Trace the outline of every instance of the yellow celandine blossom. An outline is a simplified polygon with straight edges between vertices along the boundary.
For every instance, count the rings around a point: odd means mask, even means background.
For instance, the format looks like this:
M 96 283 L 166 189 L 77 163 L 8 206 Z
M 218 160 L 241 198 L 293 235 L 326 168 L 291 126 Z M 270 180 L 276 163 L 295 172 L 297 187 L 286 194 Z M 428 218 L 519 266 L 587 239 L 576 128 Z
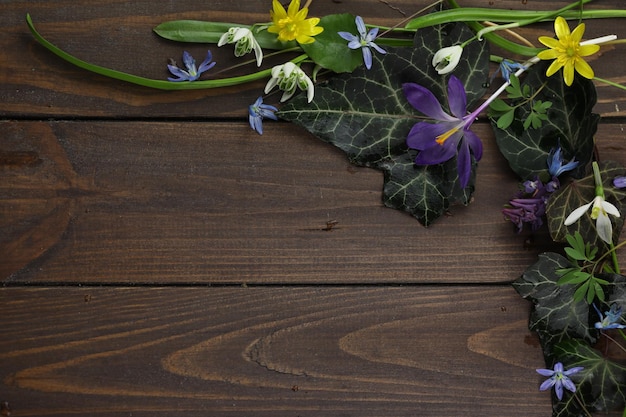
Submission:
M 546 71 L 546 76 L 550 76 L 557 72 L 559 69 L 563 68 L 563 76 L 566 85 L 571 86 L 574 79 L 574 71 L 578 72 L 582 76 L 591 80 L 594 76 L 594 71 L 582 57 L 588 56 L 598 52 L 600 46 L 596 44 L 591 44 L 581 45 L 581 40 L 585 30 L 585 24 L 581 23 L 571 32 L 565 19 L 559 16 L 555 21 L 555 32 L 558 39 L 551 38 L 546 36 L 541 36 L 538 40 L 550 49 L 545 50 L 540 52 L 537 57 L 543 60 L 555 59 Z
M 273 33 L 278 34 L 279 41 L 290 41 L 295 40 L 301 44 L 306 44 L 314 42 L 314 36 L 322 32 L 324 28 L 315 26 L 320 22 L 320 18 L 306 18 L 308 11 L 306 7 L 300 10 L 300 0 L 292 0 L 289 5 L 287 12 L 278 0 L 273 0 L 273 8 L 270 12 L 273 24 L 267 29 L 269 33 Z

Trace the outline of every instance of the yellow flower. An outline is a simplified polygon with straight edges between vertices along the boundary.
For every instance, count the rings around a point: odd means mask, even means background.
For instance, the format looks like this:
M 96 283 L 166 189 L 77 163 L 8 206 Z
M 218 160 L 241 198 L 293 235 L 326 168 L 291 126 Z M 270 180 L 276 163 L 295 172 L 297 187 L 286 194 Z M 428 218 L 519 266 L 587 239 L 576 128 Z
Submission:
M 546 71 L 546 76 L 551 76 L 563 67 L 563 75 L 566 85 L 571 86 L 574 78 L 574 70 L 587 79 L 591 79 L 595 76 L 593 70 L 582 57 L 588 56 L 597 52 L 601 47 L 596 44 L 591 44 L 581 45 L 581 41 L 585 28 L 584 22 L 580 24 L 571 32 L 565 19 L 559 16 L 555 21 L 555 31 L 558 39 L 551 38 L 546 36 L 539 37 L 539 41 L 550 49 L 542 51 L 536 56 L 543 60 L 555 59 Z
M 269 12 L 274 24 L 268 28 L 268 32 L 278 34 L 279 41 L 291 41 L 295 39 L 299 44 L 306 44 L 314 42 L 314 36 L 324 31 L 322 27 L 315 27 L 320 21 L 319 17 L 306 19 L 308 8 L 304 8 L 300 11 L 300 0 L 292 0 L 288 7 L 287 12 L 278 0 L 273 0 L 273 10 Z

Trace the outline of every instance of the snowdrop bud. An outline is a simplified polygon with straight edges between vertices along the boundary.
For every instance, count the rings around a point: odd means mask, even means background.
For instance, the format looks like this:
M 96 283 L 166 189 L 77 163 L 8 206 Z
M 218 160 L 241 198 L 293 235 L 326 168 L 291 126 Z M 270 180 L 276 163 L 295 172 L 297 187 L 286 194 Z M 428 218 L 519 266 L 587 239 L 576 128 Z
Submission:
M 432 63 L 439 75 L 444 75 L 449 73 L 455 69 L 459 62 L 463 51 L 463 48 L 459 45 L 452 46 L 443 48 L 436 52 L 433 58 Z

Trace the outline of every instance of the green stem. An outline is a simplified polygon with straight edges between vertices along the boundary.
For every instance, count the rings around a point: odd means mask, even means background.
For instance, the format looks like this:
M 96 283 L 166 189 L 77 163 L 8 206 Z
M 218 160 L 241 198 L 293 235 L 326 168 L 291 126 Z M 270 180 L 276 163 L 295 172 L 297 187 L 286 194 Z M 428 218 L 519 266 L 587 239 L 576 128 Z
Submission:
M 626 86 L 616 83 L 612 81 L 597 77 L 593 77 L 595 78 L 593 79 L 598 81 L 621 89 L 626 90 Z
M 138 76 L 92 64 L 77 58 L 59 48 L 41 36 L 36 30 L 28 13 L 26 19 L 29 28 L 34 37 L 47 49 L 61 58 L 78 67 L 111 78 L 147 87 L 165 90 L 189 90 L 215 88 L 242 84 L 268 77 L 271 75 L 271 69 L 259 71 L 248 75 L 218 79 L 188 82 L 173 82 L 165 80 L 157 80 Z M 294 63 L 300 63 L 309 57 L 305 54 L 303 54 L 291 60 Z

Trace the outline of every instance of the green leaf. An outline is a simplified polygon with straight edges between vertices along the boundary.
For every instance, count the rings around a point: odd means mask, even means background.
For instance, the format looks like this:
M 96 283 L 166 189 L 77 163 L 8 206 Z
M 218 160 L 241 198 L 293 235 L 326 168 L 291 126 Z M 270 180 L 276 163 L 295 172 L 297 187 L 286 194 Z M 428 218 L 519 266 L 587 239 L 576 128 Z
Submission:
M 565 241 L 567 234 L 579 232 L 583 240 L 593 247 L 605 247 L 604 242 L 598 237 L 595 220 L 591 219 L 591 209 L 571 226 L 564 226 L 564 221 L 573 210 L 595 199 L 595 183 L 593 174 L 573 181 L 557 190 L 549 199 L 546 208 L 547 222 L 551 237 L 556 241 Z M 626 190 L 618 189 L 612 186 L 611 182 L 614 177 L 626 175 L 626 169 L 615 162 L 607 161 L 599 165 L 604 187 L 605 199 L 615 205 L 619 211 L 623 213 L 623 200 L 626 196 Z M 613 227 L 613 241 L 617 243 L 624 221 L 624 216 L 618 218 L 610 216 Z
M 584 167 L 590 160 L 593 153 L 594 139 L 599 116 L 591 112 L 596 100 L 596 92 L 592 82 L 580 76 L 576 76 L 571 87 L 564 84 L 561 71 L 548 78 L 545 77 L 546 63 L 539 63 L 532 67 L 521 85 L 522 91 L 526 88 L 537 93 L 535 100 L 553 103 L 546 109 L 547 119 L 542 123 L 540 118 L 534 123 L 541 123 L 537 128 L 526 130 L 523 123 L 533 112 L 533 102 L 521 103 L 516 110 L 516 121 L 505 129 L 499 128 L 494 120 L 492 122 L 498 147 L 513 170 L 523 179 L 531 179 L 535 176 L 547 171 L 547 160 L 550 150 L 560 145 L 563 149 L 564 155 L 576 158 L 580 163 L 578 170 L 572 172 L 572 176 L 580 176 Z
M 580 395 L 583 400 L 588 411 L 605 411 L 622 410 L 626 402 L 626 366 L 603 356 L 599 351 L 588 345 L 585 341 L 573 339 L 566 340 L 554 346 L 554 354 L 563 363 L 565 368 L 582 366 L 584 370 L 572 376 L 572 380 L 577 384 Z M 580 406 L 572 395 L 565 395 L 563 401 L 553 401 L 553 416 L 566 417 L 583 416 Z
M 473 190 L 473 179 L 465 190 L 460 190 L 457 184 L 457 169 L 455 160 L 436 166 L 416 166 L 413 162 L 415 153 L 407 148 L 406 137 L 414 124 L 424 119 L 407 101 L 402 91 L 402 83 L 413 82 L 430 89 L 445 107 L 448 77 L 438 75 L 431 63 L 433 54 L 442 47 L 461 43 L 474 35 L 463 24 L 419 30 L 413 48 L 389 48 L 386 55 L 374 54 L 372 69 L 368 70 L 361 66 L 348 75 L 337 75 L 323 85 L 316 86 L 314 100 L 309 104 L 303 95 L 295 96 L 277 114 L 282 118 L 300 125 L 321 139 L 343 150 L 353 164 L 382 170 L 385 175 L 383 199 L 387 205 L 411 213 L 424 225 L 429 225 L 455 203 L 467 204 Z M 485 84 L 488 78 L 488 53 L 485 42 L 472 42 L 466 46 L 461 59 L 454 73 L 465 85 L 469 106 L 483 96 Z
M 596 343 L 596 332 L 589 329 L 589 307 L 586 303 L 573 301 L 574 297 L 575 287 L 571 285 L 560 285 L 556 282 L 561 278 L 557 270 L 567 268 L 572 266 L 567 259 L 557 253 L 545 253 L 540 255 L 538 261 L 532 265 L 512 284 L 519 294 L 533 303 L 529 321 L 529 329 L 537 332 L 542 344 L 547 363 L 552 362 L 553 357 L 552 348 L 559 341 L 575 338 L 586 340 L 591 343 Z
M 269 34 L 266 29 L 257 30 L 252 26 L 232 23 L 199 21 L 195 20 L 176 20 L 161 23 L 153 29 L 155 33 L 165 39 L 181 42 L 208 43 L 213 43 L 217 44 L 222 35 L 228 31 L 231 27 L 236 27 L 247 28 L 252 30 L 257 41 L 262 48 L 277 50 L 296 48 L 298 45 L 295 41 L 287 42 L 278 41 L 276 34 Z
M 342 38 L 338 34 L 339 30 L 355 34 L 358 34 L 355 22 L 355 17 L 350 14 L 336 14 L 322 17 L 318 25 L 324 28 L 324 31 L 314 37 L 315 42 L 301 45 L 302 48 L 316 64 L 322 67 L 333 71 L 337 73 L 350 72 L 359 66 L 363 64 L 363 57 L 361 49 L 353 50 L 347 47 L 348 41 Z M 372 49 L 372 54 L 378 53 Z

